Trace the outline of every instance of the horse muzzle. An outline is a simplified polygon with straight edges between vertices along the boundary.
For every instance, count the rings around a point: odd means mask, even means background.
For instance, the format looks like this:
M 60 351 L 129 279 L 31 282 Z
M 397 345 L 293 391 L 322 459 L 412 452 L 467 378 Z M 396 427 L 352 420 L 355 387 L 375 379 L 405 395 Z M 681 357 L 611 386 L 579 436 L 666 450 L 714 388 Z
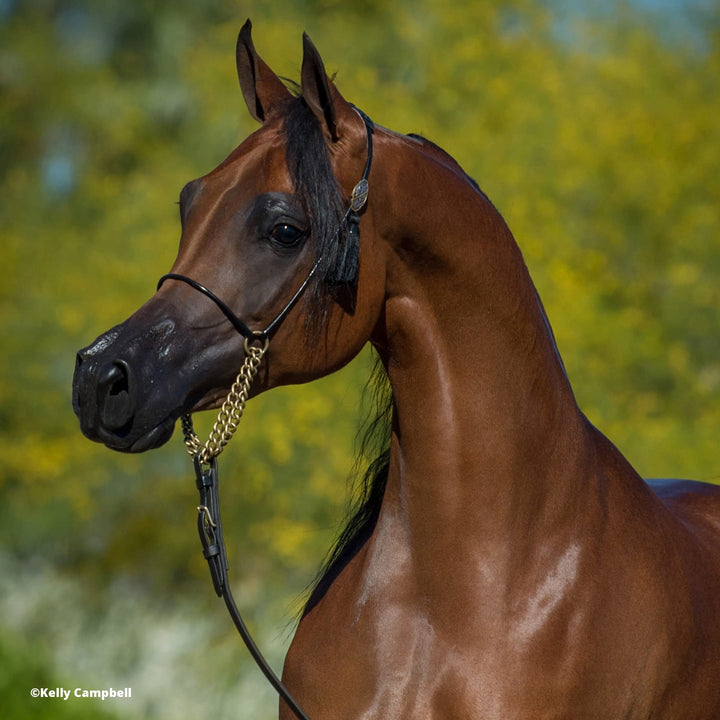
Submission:
M 169 398 L 162 396 L 162 376 L 148 377 L 147 369 L 139 361 L 137 347 L 121 342 L 124 334 L 120 326 L 100 336 L 89 346 L 77 352 L 73 384 L 73 408 L 79 420 L 82 433 L 91 440 L 103 443 L 112 449 L 127 452 L 141 452 L 164 444 L 171 436 L 180 410 L 173 408 Z

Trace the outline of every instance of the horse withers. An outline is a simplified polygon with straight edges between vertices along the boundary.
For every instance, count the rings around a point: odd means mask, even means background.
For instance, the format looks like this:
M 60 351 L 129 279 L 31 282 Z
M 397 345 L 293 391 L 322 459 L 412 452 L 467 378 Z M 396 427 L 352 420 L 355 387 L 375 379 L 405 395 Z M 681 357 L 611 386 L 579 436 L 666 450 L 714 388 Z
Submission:
M 208 175 L 189 183 L 181 193 L 182 240 L 177 259 L 158 291 L 135 314 L 78 353 L 73 402 L 84 434 L 116 450 L 140 452 L 167 442 L 180 415 L 220 406 L 249 346 L 266 350 L 248 393 L 311 380 L 341 368 L 369 341 L 378 353 L 393 392 L 389 444 L 368 484 L 367 496 L 311 596 L 286 658 L 282 679 L 312 719 L 417 719 L 717 720 L 720 716 L 720 487 L 674 480 L 647 484 L 578 408 L 545 315 L 517 245 L 498 211 L 452 158 L 430 142 L 372 125 L 329 81 L 317 50 L 305 36 L 300 94 L 292 94 L 254 50 L 248 22 L 237 40 L 237 66 L 243 97 L 261 126 Z M 279 716 L 292 717 L 282 701 Z

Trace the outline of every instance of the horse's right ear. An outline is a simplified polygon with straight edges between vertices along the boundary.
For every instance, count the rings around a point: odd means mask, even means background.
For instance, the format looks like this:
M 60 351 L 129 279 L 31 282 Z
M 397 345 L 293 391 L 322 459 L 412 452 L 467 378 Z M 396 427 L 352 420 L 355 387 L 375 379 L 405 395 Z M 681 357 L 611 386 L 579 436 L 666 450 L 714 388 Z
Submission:
M 284 103 L 292 98 L 291 93 L 279 78 L 257 54 L 251 36 L 252 25 L 249 18 L 240 30 L 236 47 L 236 59 L 237 71 L 242 93 L 250 113 L 255 119 L 262 123 L 266 121 Z

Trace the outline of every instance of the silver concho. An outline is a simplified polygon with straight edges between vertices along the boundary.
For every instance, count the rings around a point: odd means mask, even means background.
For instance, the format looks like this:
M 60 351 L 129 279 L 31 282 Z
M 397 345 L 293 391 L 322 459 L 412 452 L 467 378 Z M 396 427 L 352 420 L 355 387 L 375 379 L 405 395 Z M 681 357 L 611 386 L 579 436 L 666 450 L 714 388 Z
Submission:
M 367 200 L 369 189 L 367 179 L 363 179 L 357 183 L 352 192 L 350 203 L 350 209 L 355 212 L 359 212 L 364 206 Z

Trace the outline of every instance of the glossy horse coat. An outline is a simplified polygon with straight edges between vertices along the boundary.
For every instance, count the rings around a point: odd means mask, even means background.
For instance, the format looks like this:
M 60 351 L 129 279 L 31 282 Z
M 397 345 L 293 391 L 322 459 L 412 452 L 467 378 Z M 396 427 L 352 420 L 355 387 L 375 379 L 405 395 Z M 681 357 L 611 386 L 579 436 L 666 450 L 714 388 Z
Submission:
M 181 196 L 182 242 L 173 270 L 212 289 L 250 329 L 266 328 L 317 264 L 312 284 L 274 333 L 253 392 L 313 379 L 345 365 L 369 340 L 378 352 L 392 386 L 392 431 L 389 454 L 367 516 L 311 599 L 286 658 L 283 678 L 310 718 L 373 720 L 523 719 L 708 720 L 720 718 L 720 488 L 686 481 L 645 483 L 612 444 L 586 420 L 576 404 L 543 309 L 513 237 L 498 212 L 452 158 L 429 142 L 376 127 L 368 200 L 360 222 L 359 273 L 350 272 L 353 239 L 342 223 L 343 211 L 368 159 L 365 122 L 327 77 L 320 56 L 306 37 L 300 98 L 295 98 L 255 52 L 247 23 L 238 40 L 237 65 L 244 99 L 261 126 L 210 174 L 187 185 Z M 85 434 L 118 450 L 143 451 L 167 440 L 180 413 L 216 407 L 224 397 L 243 356 L 243 340 L 216 305 L 184 282 L 168 282 L 133 316 L 79 353 L 73 400 Z

